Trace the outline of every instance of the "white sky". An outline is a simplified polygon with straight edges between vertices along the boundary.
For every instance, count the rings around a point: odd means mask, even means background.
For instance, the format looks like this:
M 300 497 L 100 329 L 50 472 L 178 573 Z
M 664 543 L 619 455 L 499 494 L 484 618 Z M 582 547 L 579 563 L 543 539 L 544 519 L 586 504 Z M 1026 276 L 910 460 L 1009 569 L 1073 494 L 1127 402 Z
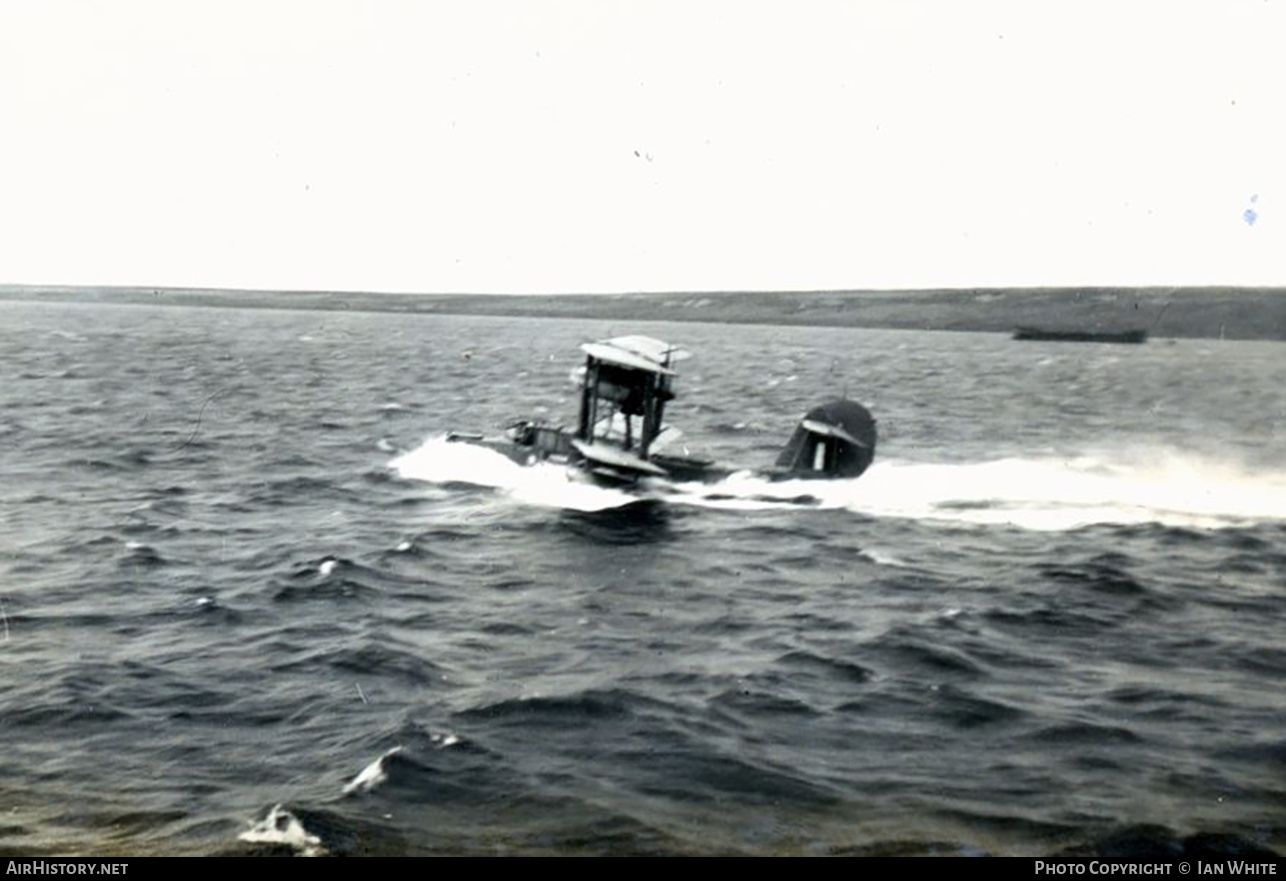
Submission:
M 787 289 L 1070 284 L 1286 283 L 1286 1 L 1192 0 L 729 2 L 278 0 L 0 0 L 0 282 L 465 292 Z

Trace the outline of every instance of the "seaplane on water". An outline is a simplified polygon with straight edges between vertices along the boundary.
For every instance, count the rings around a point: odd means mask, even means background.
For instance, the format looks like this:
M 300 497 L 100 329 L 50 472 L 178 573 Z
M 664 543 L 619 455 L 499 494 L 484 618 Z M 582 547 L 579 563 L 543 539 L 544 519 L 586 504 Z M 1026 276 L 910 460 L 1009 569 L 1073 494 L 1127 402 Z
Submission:
M 579 416 L 574 429 L 525 420 L 512 424 L 502 439 L 451 431 L 445 440 L 478 445 L 500 452 L 522 466 L 546 462 L 569 465 L 600 484 L 629 486 L 647 477 L 679 482 L 720 480 L 737 470 L 703 458 L 669 453 L 667 443 L 679 434 L 664 422 L 665 405 L 674 398 L 675 364 L 690 354 L 651 337 L 631 335 L 581 345 L 586 357 L 581 384 Z M 755 472 L 770 479 L 854 478 L 862 474 L 873 461 L 877 437 L 875 420 L 864 406 L 846 399 L 835 399 L 807 412 L 773 466 Z

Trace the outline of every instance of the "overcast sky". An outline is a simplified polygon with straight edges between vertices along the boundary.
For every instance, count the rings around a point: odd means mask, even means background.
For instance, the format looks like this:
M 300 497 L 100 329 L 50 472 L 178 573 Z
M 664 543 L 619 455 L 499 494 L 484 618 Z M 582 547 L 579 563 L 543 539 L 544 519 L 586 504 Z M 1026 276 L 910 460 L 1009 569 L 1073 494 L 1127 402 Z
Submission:
M 184 0 L 0 0 L 0 282 L 171 285 L 390 291 L 595 291 L 783 289 L 1074 284 L 1286 284 L 1286 7 L 1280 0 L 829 2 L 652 2 Z

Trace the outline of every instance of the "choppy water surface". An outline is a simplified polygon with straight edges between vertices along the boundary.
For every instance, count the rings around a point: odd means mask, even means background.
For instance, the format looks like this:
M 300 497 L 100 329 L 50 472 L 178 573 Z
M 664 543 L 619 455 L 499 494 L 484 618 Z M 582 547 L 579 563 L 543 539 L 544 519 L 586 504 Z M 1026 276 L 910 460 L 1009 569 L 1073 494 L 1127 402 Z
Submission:
M 0 303 L 0 853 L 87 853 L 1050 853 L 1100 848 L 1286 850 L 1286 443 L 1286 348 L 1274 343 L 1155 342 L 1139 347 L 1014 342 L 996 335 L 291 312 Z M 495 430 L 513 417 L 572 418 L 579 342 L 633 331 L 689 347 L 671 416 L 690 451 L 749 466 L 770 464 L 801 412 L 840 392 L 869 404 L 882 425 L 877 465 L 857 482 L 772 484 L 742 473 L 717 486 L 651 487 L 641 500 L 441 440 L 449 428 Z

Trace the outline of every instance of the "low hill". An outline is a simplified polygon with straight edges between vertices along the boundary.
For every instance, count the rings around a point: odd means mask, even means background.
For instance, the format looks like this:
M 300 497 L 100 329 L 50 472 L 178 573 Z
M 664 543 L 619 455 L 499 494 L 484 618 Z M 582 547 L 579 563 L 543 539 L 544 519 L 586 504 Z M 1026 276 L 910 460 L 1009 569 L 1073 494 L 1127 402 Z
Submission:
M 1019 325 L 1055 330 L 1107 332 L 1141 329 L 1156 337 L 1286 340 L 1286 288 L 1193 287 L 1189 288 L 1065 288 L 839 291 L 524 295 L 404 294 L 222 290 L 210 289 L 29 286 L 0 286 L 0 299 L 251 308 L 345 310 L 514 316 L 594 318 L 617 321 L 663 320 L 738 323 L 1010 332 Z

